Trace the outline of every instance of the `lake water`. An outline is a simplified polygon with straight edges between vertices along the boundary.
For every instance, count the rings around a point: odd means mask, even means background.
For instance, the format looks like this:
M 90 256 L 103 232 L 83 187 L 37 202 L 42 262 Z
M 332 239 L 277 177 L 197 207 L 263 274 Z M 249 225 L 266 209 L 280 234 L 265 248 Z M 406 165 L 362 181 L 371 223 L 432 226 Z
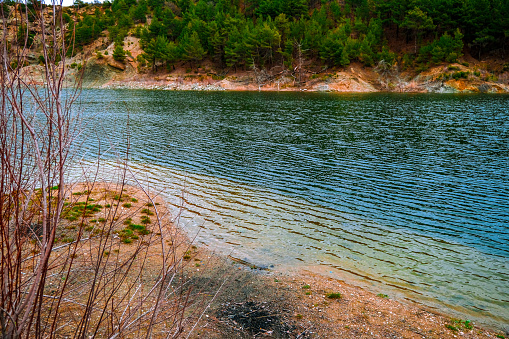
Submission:
M 126 135 L 130 136 L 130 160 L 140 178 L 161 191 L 176 213 L 183 206 L 180 224 L 200 243 L 258 266 L 285 270 L 305 267 L 339 278 L 351 279 L 372 290 L 440 308 L 445 306 L 462 317 L 505 328 L 509 319 L 509 95 L 436 95 L 272 93 L 188 92 L 115 90 L 84 90 L 82 97 L 83 120 L 86 124 L 83 160 L 92 159 L 100 148 L 106 161 L 125 151 Z

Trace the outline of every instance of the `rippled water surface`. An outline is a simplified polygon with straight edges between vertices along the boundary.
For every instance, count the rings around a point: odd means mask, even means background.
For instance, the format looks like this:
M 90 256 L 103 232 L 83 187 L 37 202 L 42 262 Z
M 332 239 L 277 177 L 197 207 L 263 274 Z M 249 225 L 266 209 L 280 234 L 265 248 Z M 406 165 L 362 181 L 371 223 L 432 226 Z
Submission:
M 259 266 L 292 267 L 311 267 L 335 276 L 357 277 L 374 290 L 396 294 L 431 305 L 447 305 L 468 317 L 503 326 L 509 321 L 509 96 L 451 95 L 341 95 L 301 93 L 226 93 L 108 90 L 87 90 L 82 94 L 84 122 L 88 122 L 84 147 L 86 159 L 92 159 L 99 148 L 106 153 L 105 160 L 116 152 L 108 147 L 115 146 L 117 151 L 124 150 L 126 135 L 130 135 L 130 159 L 141 177 L 162 190 L 176 211 L 184 199 L 184 209 L 181 223 L 198 241 Z

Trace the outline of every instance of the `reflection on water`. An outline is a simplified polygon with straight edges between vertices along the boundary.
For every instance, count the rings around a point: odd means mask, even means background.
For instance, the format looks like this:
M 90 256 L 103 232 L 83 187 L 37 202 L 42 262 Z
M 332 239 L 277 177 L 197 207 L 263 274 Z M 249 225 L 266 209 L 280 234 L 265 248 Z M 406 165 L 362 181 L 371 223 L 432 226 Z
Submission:
M 509 180 L 507 169 L 509 162 L 509 96 L 354 95 L 345 96 L 266 93 L 204 93 L 94 90 L 83 93 L 87 109 L 83 117 L 94 124 L 85 142 L 86 158 L 93 157 L 101 141 L 101 148 L 125 142 L 125 133 L 130 133 L 132 165 L 147 182 L 161 190 L 176 210 L 183 204 L 182 224 L 202 242 L 260 266 L 320 266 L 335 274 L 360 277 L 380 289 L 404 292 L 407 297 L 429 303 L 444 303 L 464 312 L 476 312 L 475 317 L 500 324 L 509 322 L 509 312 L 506 306 L 509 301 Z

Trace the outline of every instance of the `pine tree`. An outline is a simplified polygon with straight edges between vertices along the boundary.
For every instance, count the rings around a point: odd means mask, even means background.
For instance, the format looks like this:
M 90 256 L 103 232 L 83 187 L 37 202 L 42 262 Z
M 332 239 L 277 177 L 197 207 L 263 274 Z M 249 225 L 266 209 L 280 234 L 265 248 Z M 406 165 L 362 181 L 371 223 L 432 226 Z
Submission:
M 428 17 L 427 13 L 423 12 L 419 7 L 416 7 L 412 10 L 408 11 L 404 21 L 403 20 L 402 27 L 412 30 L 415 38 L 415 53 L 417 53 L 417 41 L 425 32 L 433 29 L 437 26 L 433 24 L 432 18 Z
M 193 31 L 191 35 L 186 34 L 180 43 L 182 50 L 184 59 L 193 63 L 199 61 L 203 59 L 206 53 L 201 43 L 197 32 Z
M 121 62 L 125 62 L 124 61 L 126 57 L 126 53 L 123 48 L 123 43 L 115 43 L 115 47 L 113 52 L 113 56 L 114 60 Z

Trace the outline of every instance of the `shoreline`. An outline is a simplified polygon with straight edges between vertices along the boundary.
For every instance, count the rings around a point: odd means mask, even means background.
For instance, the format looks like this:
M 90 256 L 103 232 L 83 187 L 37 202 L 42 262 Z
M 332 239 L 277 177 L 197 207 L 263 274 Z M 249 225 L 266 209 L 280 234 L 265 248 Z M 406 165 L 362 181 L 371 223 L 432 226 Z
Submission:
M 377 294 L 364 287 L 359 287 L 355 282 L 329 277 L 306 268 L 300 269 L 293 272 L 283 270 L 259 269 L 246 262 L 235 261 L 224 255 L 218 254 L 203 246 L 191 246 L 192 240 L 177 224 L 171 227 L 177 229 L 192 250 L 185 252 L 184 260 L 188 263 L 185 270 L 188 280 L 198 282 L 203 280 L 218 284 L 224 276 L 228 279 L 217 300 L 210 305 L 210 309 L 198 328 L 191 337 L 209 338 L 242 337 L 257 335 L 264 335 L 270 337 L 287 337 L 318 338 L 332 337 L 343 338 L 378 338 L 393 337 L 416 338 L 441 338 L 452 337 L 475 338 L 494 338 L 498 335 L 506 335 L 499 330 L 477 325 L 467 321 L 453 318 L 445 312 L 430 309 L 423 304 L 412 304 L 381 293 Z M 254 320 L 241 315 L 251 312 L 255 315 L 260 315 L 268 309 L 276 324 L 269 322 L 259 322 L 254 325 Z M 125 186 L 125 191 L 142 202 L 145 194 L 139 187 Z M 152 201 L 159 201 L 166 219 L 171 219 L 162 197 L 149 191 Z M 109 184 L 105 183 L 96 183 L 89 194 L 98 197 Z M 130 218 L 136 220 L 144 216 L 133 208 L 123 208 Z M 85 188 L 81 182 L 70 192 L 71 196 Z M 285 335 L 284 331 L 292 331 L 292 335 Z
M 72 87 L 78 85 L 84 88 L 111 89 L 131 89 L 197 91 L 249 91 L 294 92 L 355 93 L 509 93 L 509 71 L 500 75 L 500 80 L 486 70 L 479 71 L 479 65 L 466 66 L 462 64 L 438 65 L 420 73 L 413 73 L 408 71 L 386 76 L 377 73 L 372 69 L 364 67 L 360 64 L 354 63 L 342 69 L 333 69 L 307 74 L 304 80 L 298 82 L 294 77 L 281 73 L 267 76 L 260 80 L 260 75 L 253 71 L 240 71 L 219 75 L 206 66 L 192 72 L 181 67 L 169 72 L 139 72 L 135 61 L 120 65 L 111 58 L 101 58 L 92 57 L 84 61 L 82 71 L 66 66 L 66 87 Z M 32 65 L 22 68 L 22 76 L 28 83 L 44 85 L 43 66 Z
M 434 308 L 409 299 L 405 300 L 381 293 L 376 293 L 354 281 L 322 275 L 305 268 L 293 271 L 256 269 L 247 264 L 229 260 L 220 255 L 224 266 L 231 267 L 230 274 L 245 274 L 260 285 L 264 292 L 255 289 L 245 297 L 244 303 L 253 303 L 251 311 L 256 312 L 256 304 L 267 303 L 267 299 L 276 297 L 291 304 L 291 312 L 285 315 L 292 321 L 304 323 L 303 328 L 309 329 L 309 337 L 328 338 L 446 338 L 452 337 L 471 338 L 502 338 L 497 335 L 507 336 L 502 329 L 484 324 L 479 325 L 466 319 L 453 318 L 450 308 Z M 210 255 L 210 249 L 198 247 L 196 257 Z M 220 320 L 207 329 L 220 332 L 223 324 Z M 215 270 L 222 269 L 213 266 L 208 268 L 213 276 Z M 228 292 L 241 287 L 234 285 L 226 288 Z M 264 332 L 271 337 L 270 329 Z M 222 338 L 222 335 L 209 338 Z M 235 277 L 232 281 L 239 281 Z
M 504 86 L 489 84 L 461 85 L 462 89 L 449 85 L 440 83 L 417 85 L 423 87 L 417 87 L 407 88 L 399 91 L 395 90 L 382 90 L 372 87 L 368 88 L 360 87 L 356 89 L 347 90 L 325 83 L 318 83 L 312 86 L 290 87 L 279 88 L 273 85 L 264 85 L 259 87 L 255 84 L 238 84 L 230 82 L 225 83 L 221 82 L 210 83 L 206 82 L 182 82 L 182 83 L 171 81 L 137 81 L 119 82 L 113 81 L 100 86 L 92 86 L 83 88 L 98 89 L 119 89 L 142 90 L 194 91 L 214 91 L 237 92 L 299 92 L 322 93 L 349 94 L 383 93 L 414 94 L 422 94 L 426 93 L 433 94 L 509 94 L 509 86 Z M 489 89 L 479 90 L 487 85 Z M 424 87 L 429 85 L 429 89 Z

